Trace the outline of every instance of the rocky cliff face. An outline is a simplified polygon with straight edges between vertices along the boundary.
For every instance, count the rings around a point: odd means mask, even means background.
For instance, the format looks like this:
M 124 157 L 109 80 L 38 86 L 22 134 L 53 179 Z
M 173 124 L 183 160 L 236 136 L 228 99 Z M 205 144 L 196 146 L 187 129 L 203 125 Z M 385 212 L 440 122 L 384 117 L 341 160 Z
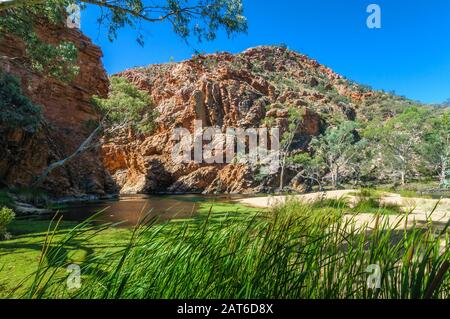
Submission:
M 39 105 L 43 108 L 44 122 L 38 132 L 31 134 L 19 129 L 11 130 L 0 126 L 1 135 L 0 142 L 0 181 L 9 186 L 26 186 L 47 167 L 50 163 L 66 157 L 76 149 L 89 133 L 89 122 L 97 118 L 90 102 L 92 95 L 106 96 L 108 89 L 108 79 L 101 61 L 102 54 L 101 50 L 79 31 L 62 27 L 45 25 L 37 27 L 37 31 L 43 41 L 50 43 L 56 43 L 62 40 L 68 40 L 74 42 L 78 49 L 78 58 L 80 71 L 73 83 L 65 83 L 34 72 L 26 66 L 26 53 L 24 45 L 15 38 L 8 35 L 3 35 L 0 47 L 0 66 L 3 70 L 12 74 L 20 79 L 24 92 L 34 103 Z M 45 184 L 45 188 L 56 196 L 90 194 L 102 194 L 115 191 L 114 183 L 102 166 L 96 151 L 92 151 L 73 161 L 65 167 L 57 170 L 51 175 Z
M 320 134 L 332 118 L 354 119 L 368 113 L 382 95 L 348 81 L 328 68 L 305 56 L 280 47 L 257 47 L 236 55 L 221 53 L 205 56 L 195 56 L 191 60 L 128 70 L 116 75 L 128 79 L 140 88 L 148 91 L 160 115 L 157 122 L 157 130 L 151 135 L 137 135 L 132 132 L 118 134 L 111 143 L 104 145 L 101 149 L 88 152 L 51 174 L 44 186 L 54 196 L 115 193 L 177 193 L 192 192 L 249 193 L 267 190 L 278 186 L 279 175 L 273 174 L 261 182 L 255 167 L 244 164 L 212 164 L 180 163 L 172 158 L 172 152 L 176 143 L 172 136 L 174 128 L 185 128 L 193 133 L 195 120 L 202 120 L 205 127 L 218 127 L 223 132 L 228 128 L 280 127 L 283 134 L 289 126 L 290 111 L 295 108 L 301 118 L 292 151 L 299 152 L 306 149 L 311 138 Z M 0 126 L 0 184 L 11 186 L 26 186 L 51 163 L 69 156 L 90 133 L 89 121 L 98 120 L 90 102 L 92 95 L 107 96 L 108 80 L 101 62 L 102 51 L 77 30 L 53 26 L 38 26 L 37 30 L 43 40 L 52 43 L 68 39 L 78 46 L 80 71 L 73 83 L 66 83 L 37 74 L 25 66 L 26 54 L 24 45 L 11 36 L 4 36 L 0 48 L 0 68 L 19 77 L 25 94 L 42 107 L 45 120 L 38 132 L 30 133 L 19 129 L 13 130 Z M 286 181 L 293 177 L 287 172 Z
M 256 192 L 278 184 L 277 175 L 271 176 L 264 186 L 257 182 L 256 173 L 249 165 L 225 164 L 202 164 L 174 162 L 171 154 L 176 142 L 172 139 L 173 129 L 183 127 L 193 132 L 194 120 L 202 120 L 204 126 L 218 126 L 224 131 L 227 127 L 240 128 L 258 128 L 267 125 L 267 119 L 271 119 L 273 125 L 286 130 L 288 126 L 289 109 L 293 107 L 302 115 L 302 121 L 296 133 L 296 150 L 300 151 L 306 148 L 312 136 L 318 136 L 324 128 L 324 123 L 330 115 L 351 119 L 355 118 L 358 104 L 373 94 L 352 84 L 328 68 L 305 56 L 283 48 L 271 47 L 257 47 L 236 55 L 225 53 L 195 57 L 188 61 L 128 70 L 116 75 L 128 79 L 140 88 L 149 92 L 159 113 L 157 132 L 149 136 L 120 135 L 114 142 L 104 146 L 102 152 L 103 163 L 123 193 L 180 192 L 217 192 L 240 193 Z

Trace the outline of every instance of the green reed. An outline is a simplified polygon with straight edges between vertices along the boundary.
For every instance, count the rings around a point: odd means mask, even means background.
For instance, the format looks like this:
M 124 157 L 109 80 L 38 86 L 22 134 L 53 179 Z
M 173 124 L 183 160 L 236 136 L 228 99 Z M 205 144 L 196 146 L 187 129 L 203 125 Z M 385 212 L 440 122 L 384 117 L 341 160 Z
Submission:
M 376 221 L 372 226 L 356 226 L 354 214 L 351 218 L 343 218 L 343 212 L 336 209 L 315 209 L 310 205 L 291 201 L 266 212 L 236 217 L 232 214 L 218 217 L 211 212 L 194 220 L 180 221 L 161 224 L 156 221 L 146 221 L 145 226 L 137 226 L 130 237 L 128 244 L 120 250 L 93 255 L 80 263 L 82 284 L 80 289 L 67 289 L 65 267 L 70 263 L 62 252 L 71 242 L 87 235 L 93 236 L 107 227 L 98 228 L 93 232 L 89 221 L 79 225 L 58 242 L 53 241 L 51 228 L 43 250 L 39 268 L 25 297 L 32 298 L 255 298 L 450 298 L 449 247 L 449 223 L 438 227 L 431 222 L 405 230 L 394 230 L 383 213 L 373 215 Z M 372 289 L 367 285 L 369 265 L 379 265 L 381 289 Z M 404 223 L 409 216 L 405 215 L 399 223 Z

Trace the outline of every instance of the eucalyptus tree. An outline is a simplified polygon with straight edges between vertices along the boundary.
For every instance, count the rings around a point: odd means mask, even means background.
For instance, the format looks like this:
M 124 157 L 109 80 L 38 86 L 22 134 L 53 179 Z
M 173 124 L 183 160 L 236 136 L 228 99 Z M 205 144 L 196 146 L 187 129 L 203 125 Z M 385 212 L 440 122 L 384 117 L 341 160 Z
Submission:
M 372 147 L 376 148 L 374 161 L 381 173 L 381 178 L 388 178 L 398 180 L 403 186 L 407 181 L 413 175 L 417 173 L 421 160 L 421 154 L 420 150 L 423 144 L 424 132 L 423 125 L 424 121 L 430 116 L 430 110 L 424 107 L 413 107 L 406 109 L 403 113 L 384 121 L 375 121 L 371 123 L 365 132 L 365 136 L 369 139 Z
M 100 8 L 98 19 L 99 25 L 106 28 L 108 37 L 112 42 L 116 38 L 119 29 L 130 26 L 136 30 L 136 39 L 140 45 L 144 45 L 143 30 L 150 28 L 151 24 L 158 23 L 165 23 L 171 25 L 173 32 L 186 41 L 192 36 L 200 40 L 214 40 L 218 31 L 222 29 L 230 36 L 237 33 L 246 32 L 248 23 L 243 15 L 243 7 L 242 0 L 80 0 L 8 0 L 0 2 L 0 37 L 6 33 L 12 34 L 24 41 L 31 66 L 36 70 L 54 76 L 61 77 L 66 80 L 71 78 L 77 71 L 77 51 L 75 45 L 69 41 L 63 41 L 53 44 L 43 42 L 35 31 L 37 24 L 48 23 L 56 25 L 63 23 L 67 20 L 66 7 L 77 5 L 84 10 L 88 4 Z
M 124 132 L 127 130 L 140 134 L 150 134 L 155 129 L 156 121 L 158 114 L 153 106 L 149 93 L 138 88 L 125 78 L 115 77 L 110 78 L 110 87 L 108 97 L 105 99 L 94 95 L 93 102 L 100 114 L 102 114 L 102 119 L 96 128 L 72 154 L 65 158 L 55 162 L 48 166 L 38 178 L 34 181 L 33 186 L 37 187 L 41 186 L 52 171 L 59 167 L 63 166 L 76 157 L 88 150 L 110 141 L 117 132 Z
M 325 171 L 330 174 L 333 188 L 337 188 L 341 183 L 343 178 L 348 176 L 353 171 L 352 166 L 364 144 L 364 140 L 360 139 L 357 132 L 358 125 L 356 122 L 346 121 L 336 126 L 329 127 L 323 135 L 312 139 L 310 146 L 313 150 L 313 155 L 324 165 L 326 169 Z
M 26 52 L 26 57 L 12 57 L 0 56 L 0 59 L 19 60 L 23 64 L 44 75 L 70 82 L 78 72 L 77 57 L 77 47 L 70 41 L 61 41 L 57 43 L 48 43 L 43 41 L 39 35 L 38 29 L 50 25 L 59 26 L 66 22 L 68 15 L 66 9 L 70 6 L 78 5 L 83 10 L 89 5 L 97 6 L 100 10 L 98 21 L 99 26 L 106 27 L 108 37 L 110 41 L 116 39 L 119 29 L 129 26 L 136 30 L 136 39 L 140 45 L 145 45 L 142 30 L 149 28 L 152 23 L 165 23 L 171 25 L 173 32 L 187 42 L 193 36 L 199 41 L 208 40 L 214 40 L 218 31 L 223 29 L 229 37 L 236 33 L 247 32 L 247 22 L 243 14 L 243 7 L 242 0 L 25 0 L 8 0 L 0 2 L 0 44 L 5 34 L 10 34 L 21 40 L 25 46 Z M 110 107 L 106 114 L 102 114 L 103 119 L 97 127 L 79 147 L 75 152 L 65 158 L 51 164 L 37 179 L 34 186 L 40 186 L 51 172 L 91 148 L 100 133 L 105 131 L 106 125 L 117 120 L 114 110 L 123 109 L 120 99 L 125 98 L 124 94 L 119 94 L 119 98 L 110 95 L 110 103 L 99 104 Z M 126 123 L 136 122 L 141 113 L 128 114 Z M 128 94 L 132 89 L 125 83 L 113 83 L 119 89 L 127 89 Z M 143 98 L 140 94 L 130 98 L 135 101 Z M 140 108 L 144 104 L 138 102 L 137 107 Z M 143 129 L 145 123 L 138 121 Z M 114 123 L 113 127 L 121 126 Z M 137 111 L 133 106 L 132 111 Z
M 431 172 L 439 177 L 439 182 L 441 187 L 450 187 L 450 164 L 449 166 L 450 158 L 450 110 L 446 110 L 440 114 L 437 114 L 429 118 L 424 124 L 424 141 L 421 149 L 423 157 L 425 161 L 425 165 L 430 168 Z
M 282 134 L 280 144 L 280 179 L 279 192 L 283 191 L 285 184 L 285 179 L 286 169 L 288 165 L 291 161 L 290 159 L 291 151 L 292 146 L 295 141 L 296 136 L 300 127 L 303 122 L 303 117 L 300 113 L 298 109 L 290 105 L 287 108 L 289 114 L 287 126 L 286 131 Z

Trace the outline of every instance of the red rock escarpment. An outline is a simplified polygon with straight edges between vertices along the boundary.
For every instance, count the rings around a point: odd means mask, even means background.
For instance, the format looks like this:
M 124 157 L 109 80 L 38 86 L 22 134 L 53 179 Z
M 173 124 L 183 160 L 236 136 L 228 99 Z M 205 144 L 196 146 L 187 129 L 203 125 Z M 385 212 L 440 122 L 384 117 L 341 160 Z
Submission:
M 262 191 L 264 186 L 269 187 L 276 185 L 276 176 L 272 176 L 266 186 L 256 182 L 256 171 L 247 165 L 178 163 L 173 161 L 171 153 L 176 142 L 172 138 L 173 129 L 181 127 L 186 128 L 193 132 L 195 120 L 202 120 L 205 126 L 217 126 L 223 131 L 227 128 L 256 128 L 264 126 L 265 118 L 272 118 L 274 125 L 285 131 L 289 123 L 289 107 L 297 108 L 302 118 L 301 124 L 296 132 L 298 144 L 295 151 L 305 150 L 312 136 L 318 136 L 323 128 L 322 109 L 350 117 L 353 109 L 348 107 L 344 108 L 331 100 L 331 93 L 351 100 L 356 93 L 342 83 L 342 78 L 337 74 L 305 56 L 282 48 L 266 47 L 257 47 L 236 55 L 222 53 L 206 56 L 197 56 L 190 60 L 179 63 L 172 63 L 129 70 L 116 75 L 128 79 L 140 88 L 149 92 L 159 115 L 157 132 L 148 136 L 134 136 L 120 135 L 113 142 L 103 147 L 103 163 L 121 189 L 121 193 L 158 192 L 209 192 L 244 193 Z M 317 89 L 320 85 L 322 92 Z
M 45 122 L 37 132 L 32 134 L 19 130 L 11 130 L 0 126 L 2 137 L 0 141 L 0 181 L 9 186 L 27 186 L 51 163 L 66 157 L 76 150 L 89 133 L 88 122 L 98 119 L 90 102 L 92 95 L 107 96 L 109 82 L 101 61 L 102 51 L 78 30 L 52 25 L 37 25 L 36 30 L 42 40 L 49 43 L 57 43 L 63 40 L 74 42 L 78 50 L 78 64 L 80 71 L 74 80 L 70 83 L 60 81 L 35 72 L 28 67 L 25 46 L 19 40 L 9 35 L 2 35 L 0 53 L 4 58 L 0 59 L 0 67 L 19 78 L 24 92 L 34 103 L 42 107 Z M 101 194 L 114 191 L 114 183 L 102 166 L 96 151 L 90 151 L 51 174 L 43 187 L 56 196 L 91 194 Z

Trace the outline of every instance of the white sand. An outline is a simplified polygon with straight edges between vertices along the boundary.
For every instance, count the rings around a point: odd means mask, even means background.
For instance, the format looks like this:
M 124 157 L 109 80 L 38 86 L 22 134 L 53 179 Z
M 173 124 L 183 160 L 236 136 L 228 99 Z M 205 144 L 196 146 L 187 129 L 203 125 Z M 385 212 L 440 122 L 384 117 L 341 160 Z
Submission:
M 385 193 L 381 199 L 382 203 L 399 205 L 405 211 L 410 213 L 406 222 L 405 214 L 397 215 L 388 215 L 390 226 L 398 228 L 410 227 L 415 223 L 422 226 L 430 218 L 435 226 L 442 227 L 450 220 L 450 199 L 445 199 L 439 200 L 435 199 L 413 198 L 409 198 L 403 197 L 397 194 Z M 355 190 L 339 190 L 337 191 L 331 191 L 301 195 L 285 196 L 274 196 L 250 198 L 238 200 L 239 203 L 252 207 L 263 208 L 269 208 L 284 202 L 289 199 L 297 200 L 308 203 L 314 202 L 323 199 L 337 199 L 345 197 L 352 203 L 356 202 L 357 198 L 355 194 L 359 191 Z M 367 224 L 371 227 L 375 226 L 374 214 L 360 214 L 356 216 L 350 215 L 345 218 L 355 218 L 357 225 Z M 430 216 L 429 215 L 435 207 L 434 213 Z

